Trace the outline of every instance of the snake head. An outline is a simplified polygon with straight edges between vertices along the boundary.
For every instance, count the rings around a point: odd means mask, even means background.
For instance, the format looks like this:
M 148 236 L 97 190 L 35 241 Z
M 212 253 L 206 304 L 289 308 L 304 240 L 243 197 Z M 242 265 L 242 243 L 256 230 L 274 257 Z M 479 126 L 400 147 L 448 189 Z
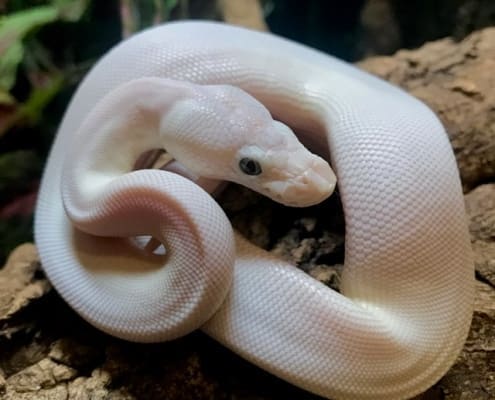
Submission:
M 332 194 L 336 184 L 336 177 L 330 166 L 325 160 L 306 149 L 289 127 L 281 122 L 274 120 L 266 107 L 251 95 L 235 87 L 222 85 L 223 86 L 205 86 L 200 89 L 200 93 L 177 106 L 173 114 L 168 116 L 167 124 L 181 140 L 171 144 L 171 152 L 177 160 L 195 174 L 209 178 L 231 181 L 243 185 L 285 205 L 300 207 L 313 205 L 322 201 Z
M 265 127 L 264 132 L 260 132 L 258 140 L 243 146 L 239 149 L 235 157 L 238 171 L 237 177 L 233 180 L 267 196 L 276 201 L 286 205 L 300 207 L 313 205 L 322 201 L 332 194 L 336 184 L 336 177 L 330 166 L 325 160 L 309 151 L 302 145 L 289 127 L 278 121 L 272 120 L 271 124 Z

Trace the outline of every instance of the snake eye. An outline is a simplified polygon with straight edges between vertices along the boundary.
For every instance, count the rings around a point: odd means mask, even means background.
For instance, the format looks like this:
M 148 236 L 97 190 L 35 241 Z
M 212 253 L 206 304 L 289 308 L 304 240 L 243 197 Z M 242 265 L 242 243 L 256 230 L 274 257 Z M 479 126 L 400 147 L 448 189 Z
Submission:
M 243 172 L 248 175 L 258 175 L 262 173 L 262 170 L 260 164 L 256 161 L 250 158 L 242 158 L 239 162 L 239 166 L 242 172 Z

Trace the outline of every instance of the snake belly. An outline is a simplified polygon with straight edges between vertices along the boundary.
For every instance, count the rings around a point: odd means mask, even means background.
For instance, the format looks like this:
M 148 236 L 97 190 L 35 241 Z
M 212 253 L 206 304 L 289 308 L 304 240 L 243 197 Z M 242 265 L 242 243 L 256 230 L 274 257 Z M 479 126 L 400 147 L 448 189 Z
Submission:
M 63 207 L 60 188 L 64 155 L 72 143 L 72 136 L 97 101 L 121 84 L 141 77 L 159 77 L 202 84 L 225 84 L 237 86 L 263 103 L 277 119 L 298 130 L 310 133 L 312 141 L 328 152 L 339 182 L 346 223 L 345 263 L 340 295 L 292 266 L 279 260 L 235 234 L 236 251 L 232 285 L 223 303 L 201 327 L 207 334 L 261 368 L 311 392 L 331 399 L 407 399 L 425 390 L 441 378 L 454 362 L 467 336 L 472 314 L 474 272 L 462 193 L 455 159 L 445 131 L 438 119 L 424 104 L 397 88 L 350 65 L 306 47 L 275 36 L 215 23 L 182 21 L 153 28 L 136 35 L 115 47 L 97 63 L 77 90 L 64 117 L 44 173 L 36 211 L 35 236 L 44 269 L 57 290 L 90 323 L 97 312 L 102 319 L 120 311 L 88 299 L 90 289 L 82 283 L 88 270 L 84 260 L 93 252 L 113 265 L 125 266 L 133 256 L 123 252 L 110 241 L 99 245 L 89 239 L 78 245 Z M 151 341 L 138 317 L 111 325 L 110 333 L 136 341 Z M 127 283 L 108 271 L 97 276 L 120 293 Z M 212 220 L 205 233 L 218 248 L 224 242 L 215 240 L 217 220 Z M 147 288 L 135 271 L 129 274 L 143 284 L 140 294 L 158 289 Z M 130 326 L 135 329 L 125 335 L 118 334 Z M 138 306 L 142 299 L 132 299 Z

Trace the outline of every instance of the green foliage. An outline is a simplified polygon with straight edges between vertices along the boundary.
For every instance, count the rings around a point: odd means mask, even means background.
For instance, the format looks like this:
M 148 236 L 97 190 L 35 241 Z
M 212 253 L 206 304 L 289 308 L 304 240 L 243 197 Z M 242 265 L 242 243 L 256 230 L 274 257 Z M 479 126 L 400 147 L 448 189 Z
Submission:
M 56 23 L 66 22 L 79 23 L 90 4 L 89 0 L 50 0 L 34 6 L 28 1 L 12 1 L 13 11 L 9 14 L 0 17 L 0 106 L 9 107 L 6 115 L 0 115 L 0 137 L 14 127 L 27 124 L 32 125 L 38 121 L 42 115 L 44 109 L 72 77 L 73 70 L 57 68 L 47 53 L 56 49 L 45 49 L 38 41 L 38 33 L 40 29 Z M 115 14 L 116 19 L 120 19 L 123 35 L 127 36 L 148 26 L 160 23 L 168 19 L 172 10 L 177 7 L 178 0 L 149 0 L 145 1 L 121 0 Z M 12 93 L 18 80 L 19 71 L 22 66 L 26 69 L 26 77 L 31 85 L 30 92 L 24 97 L 28 100 L 22 102 Z M 88 42 L 94 39 L 88 36 Z
M 17 69 L 23 58 L 24 52 L 23 39 L 30 31 L 41 25 L 54 21 L 57 16 L 57 12 L 55 8 L 48 6 L 43 6 L 32 9 L 18 12 L 14 14 L 0 18 L 0 97 L 9 97 L 9 104 L 14 100 L 7 94 L 15 83 Z
M 19 11 L 9 15 L 0 17 L 0 104 L 13 104 L 14 100 L 9 93 L 16 81 L 17 68 L 23 59 L 25 51 L 24 40 L 26 36 L 35 30 L 35 29 L 58 20 L 73 21 L 77 21 L 83 13 L 87 5 L 87 0 L 53 0 L 50 4 Z
M 26 45 L 27 39 L 41 27 L 57 21 L 65 21 L 74 22 L 79 20 L 83 14 L 88 4 L 87 0 L 53 0 L 48 4 L 20 10 L 4 16 L 0 16 L 0 106 L 10 106 L 9 112 L 4 115 L 0 125 L 0 137 L 19 122 L 26 121 L 33 123 L 39 119 L 45 107 L 61 87 L 61 72 L 54 70 L 47 74 L 41 85 L 33 84 L 26 102 L 20 104 L 11 91 L 15 87 L 19 66 L 25 61 L 27 52 L 36 54 L 36 50 Z M 33 70 L 37 69 L 36 65 L 33 65 Z
M 42 142 L 38 136 L 45 130 L 42 126 L 45 108 L 64 88 L 67 83 L 69 74 L 67 70 L 56 66 L 52 59 L 52 48 L 46 46 L 40 39 L 43 28 L 58 23 L 76 23 L 81 20 L 89 4 L 88 0 L 52 0 L 40 2 L 12 1 L 7 3 L 9 13 L 0 16 L 0 213 L 0 261 L 4 259 L 9 250 L 20 242 L 32 239 L 31 224 L 37 182 L 42 168 L 42 159 L 45 155 L 41 148 L 36 147 Z
M 187 10 L 188 0 L 128 0 L 103 1 L 81 0 L 0 0 L 0 265 L 10 250 L 21 242 L 32 238 L 32 215 L 35 196 L 43 165 L 55 131 L 75 87 L 91 66 L 102 54 L 124 37 L 144 28 L 171 19 L 171 14 L 182 7 Z M 187 17 L 187 12 L 180 12 L 181 17 Z

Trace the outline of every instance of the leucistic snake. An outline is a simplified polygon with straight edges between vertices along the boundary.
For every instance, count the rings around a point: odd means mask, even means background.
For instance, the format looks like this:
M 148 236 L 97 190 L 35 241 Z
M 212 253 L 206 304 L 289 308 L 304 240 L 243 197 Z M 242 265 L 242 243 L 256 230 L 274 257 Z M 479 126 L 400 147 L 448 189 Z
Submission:
M 186 22 L 168 24 L 142 32 L 117 46 L 101 59 L 81 83 L 64 117 L 44 174 L 36 213 L 35 234 L 43 266 L 51 282 L 67 302 L 89 322 L 108 333 L 128 340 L 148 342 L 174 339 L 197 328 L 260 367 L 311 392 L 334 399 L 405 399 L 420 393 L 440 379 L 456 359 L 466 337 L 472 313 L 473 267 L 460 183 L 453 153 L 442 125 L 426 106 L 396 87 L 329 56 L 272 35 L 214 23 Z M 339 294 L 235 234 L 222 210 L 201 186 L 212 188 L 219 179 L 238 182 L 287 205 L 302 206 L 318 203 L 332 193 L 336 178 L 324 160 L 305 149 L 291 130 L 309 147 L 329 155 L 339 183 L 346 221 L 345 267 Z M 175 159 L 168 171 L 131 169 L 142 151 L 164 147 Z M 146 234 L 165 244 L 165 256 L 141 249 L 131 238 Z

